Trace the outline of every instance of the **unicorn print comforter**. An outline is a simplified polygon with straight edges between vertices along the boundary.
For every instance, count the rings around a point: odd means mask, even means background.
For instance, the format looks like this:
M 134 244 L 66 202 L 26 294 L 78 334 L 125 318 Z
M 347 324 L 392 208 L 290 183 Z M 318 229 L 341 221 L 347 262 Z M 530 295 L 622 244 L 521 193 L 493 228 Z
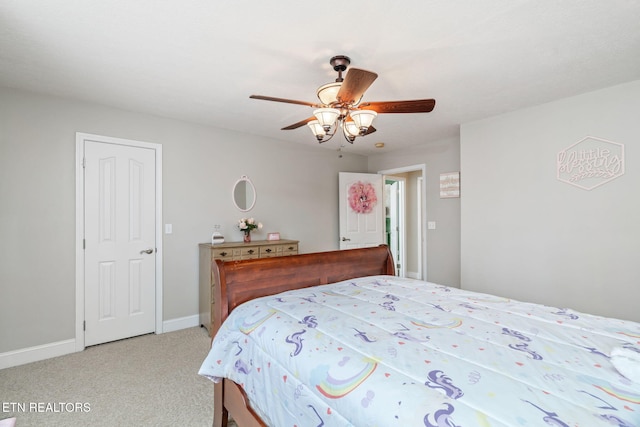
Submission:
M 640 324 L 456 289 L 416 280 L 377 275 L 252 300 L 236 308 L 223 324 L 199 373 L 215 381 L 225 376 L 244 387 L 255 411 L 271 426 L 430 426 L 640 426 L 640 385 L 619 374 L 610 361 L 612 349 L 619 348 L 640 354 Z

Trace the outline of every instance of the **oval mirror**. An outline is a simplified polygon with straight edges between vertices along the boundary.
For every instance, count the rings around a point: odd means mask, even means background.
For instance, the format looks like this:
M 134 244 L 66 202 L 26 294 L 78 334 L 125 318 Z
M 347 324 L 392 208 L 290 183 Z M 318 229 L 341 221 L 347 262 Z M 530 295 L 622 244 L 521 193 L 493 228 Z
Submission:
M 233 190 L 233 200 L 236 207 L 241 211 L 245 212 L 250 210 L 254 207 L 256 199 L 256 193 L 255 188 L 253 184 L 250 179 L 246 176 L 242 176 L 235 184 Z

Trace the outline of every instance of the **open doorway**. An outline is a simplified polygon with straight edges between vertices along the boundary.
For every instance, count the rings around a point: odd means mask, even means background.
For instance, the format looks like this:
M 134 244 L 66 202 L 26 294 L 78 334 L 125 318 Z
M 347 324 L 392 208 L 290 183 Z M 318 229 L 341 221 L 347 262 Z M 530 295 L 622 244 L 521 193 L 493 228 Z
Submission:
M 396 268 L 399 276 L 423 279 L 427 278 L 427 253 L 425 232 L 426 226 L 426 198 L 424 180 L 426 173 L 426 165 L 422 164 L 393 169 L 378 171 L 378 173 L 384 175 L 385 183 L 385 196 L 390 202 L 385 201 L 385 218 L 387 213 L 387 204 L 389 208 L 387 243 L 390 247 L 396 263 L 401 265 Z M 402 187 L 403 198 L 387 195 L 387 181 L 391 181 L 389 189 L 391 195 L 394 182 L 404 182 L 397 185 L 398 190 Z M 394 234 L 394 228 L 397 229 L 398 250 L 395 254 L 396 240 Z M 400 206 L 396 209 L 391 205 L 395 199 Z M 397 220 L 397 226 L 393 224 L 394 216 Z
M 405 226 L 406 222 L 405 211 L 405 186 L 406 182 L 404 177 L 386 175 L 384 178 L 385 204 L 385 240 L 390 249 L 395 262 L 396 271 L 396 275 L 400 277 L 405 277 L 405 262 L 406 240 Z

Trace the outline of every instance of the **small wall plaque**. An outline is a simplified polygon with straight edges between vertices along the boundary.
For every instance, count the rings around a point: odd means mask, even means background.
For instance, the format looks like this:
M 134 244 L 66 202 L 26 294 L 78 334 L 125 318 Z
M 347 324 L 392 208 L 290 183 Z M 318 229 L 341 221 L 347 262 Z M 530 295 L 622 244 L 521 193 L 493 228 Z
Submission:
M 456 198 L 460 197 L 460 172 L 449 172 L 440 174 L 440 198 Z

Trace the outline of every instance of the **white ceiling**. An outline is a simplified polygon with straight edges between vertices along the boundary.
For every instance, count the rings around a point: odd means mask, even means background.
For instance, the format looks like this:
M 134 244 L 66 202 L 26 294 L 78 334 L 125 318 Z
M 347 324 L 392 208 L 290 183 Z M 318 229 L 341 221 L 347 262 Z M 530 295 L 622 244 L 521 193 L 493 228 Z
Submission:
M 310 145 L 319 145 L 306 126 L 288 132 L 279 129 L 312 115 L 311 107 L 248 99 L 251 93 L 314 102 L 316 87 L 336 79 L 328 60 L 339 53 L 351 57 L 352 66 L 377 72 L 379 77 L 364 95 L 364 102 L 429 98 L 438 100 L 434 112 L 426 114 L 381 114 L 373 125 L 379 130 L 344 149 L 361 154 L 380 153 L 372 145 L 385 141 L 387 151 L 458 135 L 459 124 L 640 78 L 640 0 L 407 0 L 395 2 L 371 0 L 324 1 L 204 0 L 1 0 L 0 5 L 0 85 L 78 99 Z M 343 142 L 335 138 L 321 146 L 336 150 Z

